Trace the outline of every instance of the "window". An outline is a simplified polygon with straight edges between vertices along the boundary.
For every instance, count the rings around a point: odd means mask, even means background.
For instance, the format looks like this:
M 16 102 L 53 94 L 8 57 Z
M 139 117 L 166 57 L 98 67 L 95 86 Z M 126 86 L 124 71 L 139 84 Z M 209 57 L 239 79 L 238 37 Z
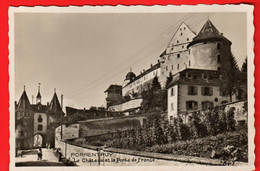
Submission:
M 213 88 L 211 87 L 201 87 L 201 94 L 205 96 L 212 96 L 213 94 Z
M 187 38 L 187 41 L 189 41 L 189 38 Z
M 177 58 L 180 58 L 180 54 L 177 54 Z
M 171 104 L 171 110 L 172 112 L 174 110 L 174 106 L 172 102 Z
M 197 110 L 198 108 L 198 102 L 194 101 L 186 101 L 186 109 L 189 110 Z
M 182 30 L 182 28 L 179 29 Z
M 168 66 L 166 66 L 166 71 L 168 71 Z
M 170 120 L 173 120 L 173 116 L 170 116 Z
M 202 76 L 203 79 L 208 79 L 208 74 L 203 73 Z
M 172 46 L 171 50 L 175 49 L 173 48 Z
M 189 66 L 191 66 L 191 63 L 189 59 Z
M 172 64 L 172 71 L 174 69 Z
M 184 48 L 184 46 L 181 47 Z
M 213 108 L 213 102 L 207 101 L 203 101 L 202 104 L 202 110 L 210 109 Z
M 170 56 L 168 56 L 168 60 L 170 60 Z
M 220 55 L 217 55 L 217 62 L 220 63 L 221 62 L 221 58 Z
M 179 43 L 179 40 L 177 40 L 177 43 Z
M 175 89 L 173 88 L 171 88 L 171 96 L 174 96 L 175 94 Z
M 217 43 L 217 49 L 220 49 L 221 47 L 220 43 Z
M 190 73 L 186 73 L 186 77 L 189 79 L 192 79 L 192 74 Z
M 220 71 L 221 69 L 221 67 L 219 67 L 216 69 Z
M 42 131 L 43 130 L 43 126 L 42 125 L 38 125 L 38 131 Z
M 188 95 L 197 95 L 197 87 L 195 86 L 188 86 Z
M 20 131 L 20 136 L 24 136 L 24 131 Z
M 181 33 L 180 35 L 182 36 L 184 34 Z
M 184 26 L 184 31 L 186 29 Z
M 43 120 L 41 116 L 42 115 L 39 115 L 37 120 L 38 122 L 42 122 Z
M 177 64 L 177 69 L 179 69 L 179 64 Z

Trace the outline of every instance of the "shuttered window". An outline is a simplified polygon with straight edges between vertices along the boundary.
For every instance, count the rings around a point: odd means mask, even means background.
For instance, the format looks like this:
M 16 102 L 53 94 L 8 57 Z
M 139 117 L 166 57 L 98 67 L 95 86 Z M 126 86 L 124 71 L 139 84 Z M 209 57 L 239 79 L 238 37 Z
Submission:
M 186 109 L 189 110 L 197 110 L 198 108 L 198 102 L 196 101 L 186 101 Z
M 188 86 L 188 95 L 197 95 L 197 87 L 195 86 Z
M 205 96 L 212 96 L 213 94 L 213 87 L 201 87 L 201 94 Z

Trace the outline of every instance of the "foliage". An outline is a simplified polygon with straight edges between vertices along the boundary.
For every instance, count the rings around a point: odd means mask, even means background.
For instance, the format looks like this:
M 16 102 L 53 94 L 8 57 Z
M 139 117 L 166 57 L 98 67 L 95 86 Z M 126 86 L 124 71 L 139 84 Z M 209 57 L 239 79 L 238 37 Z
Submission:
M 143 100 L 141 104 L 141 109 L 143 113 L 154 111 L 166 111 L 167 109 L 167 91 L 164 87 L 164 89 L 162 89 L 157 76 L 155 76 L 152 82 L 152 84 L 151 89 L 146 90 L 141 93 L 141 96 Z
M 161 90 L 161 86 L 158 80 L 158 78 L 159 77 L 155 76 L 152 82 L 151 90 L 154 94 L 155 93 Z
M 235 108 L 233 107 L 229 109 L 227 113 L 227 130 L 229 131 L 233 131 L 237 128 L 235 128 L 236 124 L 236 122 L 234 118 L 234 114 Z
M 223 95 L 231 97 L 230 98 L 231 103 L 232 101 L 232 95 L 234 95 L 238 90 L 240 86 L 239 83 L 239 77 L 240 71 L 238 67 L 237 62 L 232 53 L 228 61 L 223 65 L 222 74 L 221 84 L 220 88 Z
M 167 87 L 171 82 L 173 78 L 173 76 L 171 72 L 170 72 L 168 77 L 167 78 L 165 87 Z
M 247 58 L 246 58 L 242 65 L 241 70 L 241 72 L 243 72 L 247 73 Z
M 229 146 L 233 146 L 237 149 L 236 160 L 241 161 L 247 162 L 248 158 L 247 130 L 242 130 L 230 133 L 225 133 L 219 134 L 215 136 L 211 136 L 183 141 L 179 141 L 172 143 L 161 145 L 155 145 L 151 147 L 147 147 L 144 151 L 160 153 L 173 154 L 179 155 L 194 156 L 198 157 L 211 158 L 212 153 L 213 149 L 216 153 L 217 154 L 213 157 L 215 158 L 219 158 L 220 159 L 223 153 L 225 147 Z

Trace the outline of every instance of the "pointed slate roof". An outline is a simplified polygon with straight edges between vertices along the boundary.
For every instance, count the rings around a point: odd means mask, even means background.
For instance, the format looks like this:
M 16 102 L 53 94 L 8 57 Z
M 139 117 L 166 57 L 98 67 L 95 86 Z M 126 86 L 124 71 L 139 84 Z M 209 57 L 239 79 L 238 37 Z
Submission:
M 58 113 L 62 112 L 61 106 L 57 96 L 56 92 L 55 92 L 52 99 L 50 104 L 47 110 L 47 113 Z
M 17 106 L 17 110 L 30 110 L 31 109 L 30 106 L 31 106 L 27 95 L 26 91 L 24 90 L 19 101 Z
M 194 37 L 193 40 L 188 46 L 189 47 L 194 44 L 206 41 L 212 41 L 216 40 L 225 41 L 229 43 L 230 45 L 231 43 L 228 39 L 224 37 L 212 23 L 209 19 L 208 19 L 200 31 L 197 35 L 197 36 Z
M 41 98 L 40 90 L 40 86 L 41 84 L 39 82 L 38 91 L 36 98 L 39 99 Z
M 39 91 L 38 92 L 36 97 L 37 99 L 41 98 L 41 95 Z

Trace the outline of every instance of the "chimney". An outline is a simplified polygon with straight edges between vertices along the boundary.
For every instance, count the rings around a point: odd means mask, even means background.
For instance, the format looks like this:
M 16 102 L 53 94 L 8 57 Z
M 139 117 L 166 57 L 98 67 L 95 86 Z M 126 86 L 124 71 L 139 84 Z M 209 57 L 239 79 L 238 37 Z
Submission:
M 150 65 L 152 69 L 153 65 L 153 64 Z

